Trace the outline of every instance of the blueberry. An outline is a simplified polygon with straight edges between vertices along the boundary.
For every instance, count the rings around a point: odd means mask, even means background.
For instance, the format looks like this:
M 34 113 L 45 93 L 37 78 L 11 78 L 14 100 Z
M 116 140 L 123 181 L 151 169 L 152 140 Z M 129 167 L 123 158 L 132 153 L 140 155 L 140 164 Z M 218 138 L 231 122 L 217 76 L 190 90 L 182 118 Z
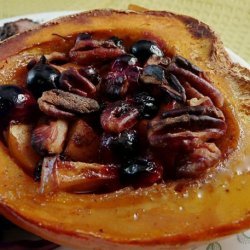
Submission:
M 78 35 L 76 39 L 76 43 L 77 42 L 84 40 L 88 40 L 92 38 L 92 36 L 88 33 L 82 33 L 78 34 Z
M 139 142 L 137 132 L 134 130 L 127 130 L 118 134 L 118 135 L 116 138 L 112 143 L 112 148 L 114 152 L 118 155 L 121 160 L 129 158 L 135 156 L 138 151 L 138 144 Z
M 140 40 L 138 41 L 132 45 L 131 49 L 131 53 L 136 56 L 139 60 L 144 62 L 145 61 L 151 56 L 154 55 L 162 57 L 163 56 L 163 52 L 162 51 L 158 46 L 157 44 L 151 41 L 147 40 Z
M 58 84 L 59 86 L 59 81 L 60 73 L 57 69 L 48 64 L 47 63 L 45 57 L 42 57 L 40 61 L 30 70 L 29 71 L 27 77 L 27 87 L 33 94 L 36 98 L 40 97 L 44 91 L 46 91 L 57 88 Z
M 136 158 L 138 159 L 131 160 L 124 164 L 122 164 L 121 171 L 121 181 L 128 184 L 129 183 L 133 185 L 134 187 L 149 186 L 155 183 L 160 183 L 158 182 L 162 181 L 163 175 L 163 169 L 162 165 L 146 158 Z
M 122 171 L 124 176 L 131 177 L 136 176 L 141 174 L 144 173 L 150 173 L 156 168 L 156 164 L 155 163 L 148 160 L 146 159 L 140 158 L 138 159 L 132 160 L 123 165 Z
M 119 38 L 115 36 L 113 36 L 108 39 L 112 41 L 113 41 L 116 46 L 119 47 L 123 47 L 123 40 L 122 40 Z
M 101 82 L 101 78 L 97 70 L 92 66 L 86 66 L 88 67 L 80 68 L 79 71 L 81 74 L 82 75 L 88 79 L 89 81 L 95 85 L 97 85 Z
M 159 109 L 159 105 L 155 98 L 147 93 L 145 92 L 143 92 L 136 95 L 135 94 L 134 101 L 135 103 L 138 107 L 140 113 L 140 117 L 145 119 L 149 119 L 155 116 L 157 113 Z
M 114 100 L 121 99 L 121 97 L 125 96 L 127 92 L 128 88 L 128 83 L 126 75 L 122 72 L 109 72 L 105 78 L 101 86 L 101 90 L 109 99 Z
M 124 54 L 126 55 L 122 55 L 118 57 L 117 57 L 112 66 L 112 70 L 118 71 L 122 71 L 126 70 L 129 66 L 134 66 L 136 65 L 138 60 L 137 59 L 135 56 L 128 54 Z

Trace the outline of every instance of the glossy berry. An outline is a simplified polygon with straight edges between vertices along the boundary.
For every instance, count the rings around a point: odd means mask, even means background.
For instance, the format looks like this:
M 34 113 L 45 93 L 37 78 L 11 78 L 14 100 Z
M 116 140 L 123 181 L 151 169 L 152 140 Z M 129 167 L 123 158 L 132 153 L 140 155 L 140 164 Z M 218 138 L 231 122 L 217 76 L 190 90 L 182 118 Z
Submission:
M 136 95 L 135 94 L 134 101 L 137 106 L 140 113 L 140 117 L 144 119 L 149 119 L 155 116 L 157 113 L 159 109 L 159 105 L 155 98 L 147 93 L 145 92 L 143 92 Z
M 112 148 L 115 153 L 118 154 L 119 157 L 122 161 L 122 159 L 126 159 L 130 157 L 132 157 L 136 154 L 138 150 L 138 146 L 139 142 L 137 132 L 134 130 L 127 130 L 118 134 L 118 135 L 112 143 Z
M 27 87 L 33 94 L 36 98 L 40 97 L 44 91 L 46 91 L 57 88 L 58 84 L 59 86 L 59 81 L 60 73 L 57 69 L 48 64 L 47 65 L 46 58 L 42 57 L 38 63 L 30 70 L 29 71 L 27 77 Z
M 10 120 L 21 121 L 25 120 L 34 110 L 36 106 L 36 102 L 32 95 L 25 89 L 21 87 L 13 85 L 2 85 L 4 86 L 0 86 L 0 116 L 3 120 L 8 121 Z
M 138 60 L 137 59 L 135 56 L 128 54 L 124 54 L 126 55 L 122 55 L 116 58 L 116 59 L 112 65 L 112 71 L 122 71 L 126 70 L 129 66 L 134 66 L 136 65 Z
M 138 41 L 132 45 L 131 49 L 131 53 L 136 56 L 139 60 L 143 62 L 147 60 L 150 56 L 154 55 L 162 57 L 163 56 L 163 52 L 162 51 L 158 46 L 157 44 L 151 41 L 147 40 L 140 40 Z
M 117 161 L 117 158 L 115 154 L 114 155 L 113 146 L 114 142 L 116 138 L 116 135 L 107 133 L 103 133 L 100 139 L 100 162 L 105 163 L 113 163 Z
M 122 178 L 124 182 L 129 183 L 137 187 L 141 186 L 145 186 L 152 185 L 152 184 L 157 183 L 162 180 L 163 174 L 163 169 L 161 165 L 151 160 L 146 159 L 142 158 L 138 158 L 127 162 L 127 163 L 123 164 L 121 172 Z
M 101 86 L 101 89 L 103 93 L 104 94 L 110 99 L 113 100 L 121 99 L 120 98 L 126 95 L 129 85 L 126 75 L 125 76 L 124 72 L 109 72 L 105 78 Z
M 78 42 L 82 40 L 88 40 L 92 38 L 92 36 L 88 33 L 81 33 L 77 36 L 76 41 L 77 42 Z
M 101 77 L 96 69 L 92 66 L 86 66 L 88 67 L 80 68 L 79 70 L 80 74 L 85 77 L 92 83 L 95 85 L 98 85 L 101 81 Z
M 123 40 L 122 40 L 119 38 L 115 36 L 113 36 L 108 39 L 112 41 L 113 41 L 116 46 L 119 47 L 123 47 Z

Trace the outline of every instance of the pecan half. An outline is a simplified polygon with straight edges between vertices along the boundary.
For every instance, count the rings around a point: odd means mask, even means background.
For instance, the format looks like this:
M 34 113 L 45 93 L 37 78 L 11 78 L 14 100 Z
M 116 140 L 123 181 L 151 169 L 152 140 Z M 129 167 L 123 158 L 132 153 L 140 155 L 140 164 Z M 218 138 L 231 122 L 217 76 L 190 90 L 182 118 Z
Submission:
M 79 69 L 73 68 L 69 68 L 69 69 L 62 72 L 59 80 L 60 84 L 60 87 L 66 90 L 67 91 L 74 93 L 78 95 L 85 96 L 93 94 L 96 92 L 96 88 L 95 85 L 84 76 L 84 72 L 81 68 Z
M 214 143 L 204 143 L 200 145 L 195 146 L 197 147 L 192 148 L 191 152 L 185 155 L 180 158 L 180 161 L 177 162 L 176 171 L 176 177 L 179 178 L 196 178 L 202 175 L 205 171 L 213 166 L 221 157 L 221 152 L 218 148 Z
M 43 93 L 42 98 L 41 96 L 38 100 L 38 104 L 41 111 L 50 116 L 58 118 L 68 118 L 68 119 L 76 117 L 77 114 L 86 114 L 97 111 L 99 110 L 99 106 L 98 102 L 93 99 L 62 91 L 62 90 L 55 89 L 53 90 L 47 91 Z
M 106 60 L 113 59 L 125 53 L 124 48 L 115 44 L 116 43 L 112 40 L 95 40 L 90 37 L 85 39 L 81 40 L 80 39 L 76 40 L 75 46 L 70 50 L 69 55 L 72 60 L 80 64 L 85 64 L 83 65 L 90 64 L 95 62 L 99 62 L 101 60 Z
M 151 121 L 149 124 L 148 138 L 151 145 L 160 147 L 167 146 L 172 144 L 177 146 L 185 143 L 189 140 L 199 139 L 199 140 L 204 142 L 210 139 L 215 139 L 219 138 L 224 134 L 226 130 L 226 126 L 225 119 L 223 114 L 220 110 L 213 106 L 204 106 L 201 105 L 197 106 L 193 106 L 183 107 L 176 109 L 170 110 L 163 113 L 159 119 L 159 117 Z
M 210 97 L 214 104 L 218 107 L 222 107 L 224 103 L 224 99 L 222 95 L 219 90 L 215 88 L 212 84 L 203 78 L 188 70 L 178 67 L 175 63 L 171 63 L 167 68 L 167 71 L 172 73 L 178 77 L 181 81 L 187 81 L 190 85 L 196 89 L 205 96 L 206 96 Z

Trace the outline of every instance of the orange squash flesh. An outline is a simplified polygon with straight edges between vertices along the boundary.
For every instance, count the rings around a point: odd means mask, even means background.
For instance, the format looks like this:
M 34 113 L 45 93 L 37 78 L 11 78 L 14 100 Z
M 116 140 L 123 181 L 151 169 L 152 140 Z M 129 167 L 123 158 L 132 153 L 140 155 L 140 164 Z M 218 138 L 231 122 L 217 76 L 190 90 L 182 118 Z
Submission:
M 4 145 L 0 143 L 0 212 L 15 223 L 22 227 L 51 241 L 73 247 L 87 249 L 155 249 L 171 249 L 197 244 L 210 239 L 224 236 L 250 227 L 250 143 L 248 139 L 250 135 L 250 71 L 232 63 L 229 59 L 221 43 L 208 26 L 192 18 L 165 12 L 146 11 L 142 13 L 107 10 L 96 10 L 56 20 L 44 25 L 40 28 L 15 36 L 0 45 L 0 84 L 15 84 L 24 85 L 26 66 L 30 58 L 57 51 L 62 52 L 67 51 L 72 46 L 77 33 L 90 31 L 100 37 L 108 37 L 114 35 L 124 39 L 128 45 L 137 40 L 146 38 L 156 40 L 166 54 L 179 54 L 188 59 L 203 69 L 225 97 L 226 101 L 223 110 L 227 120 L 228 128 L 227 133 L 218 144 L 225 155 L 218 166 L 209 172 L 206 178 L 187 183 L 181 181 L 155 185 L 145 188 L 135 190 L 128 188 L 110 194 L 88 194 L 80 195 L 61 192 L 44 195 L 39 194 L 39 184 L 34 182 L 13 160 Z M 61 38 L 55 34 L 65 37 Z

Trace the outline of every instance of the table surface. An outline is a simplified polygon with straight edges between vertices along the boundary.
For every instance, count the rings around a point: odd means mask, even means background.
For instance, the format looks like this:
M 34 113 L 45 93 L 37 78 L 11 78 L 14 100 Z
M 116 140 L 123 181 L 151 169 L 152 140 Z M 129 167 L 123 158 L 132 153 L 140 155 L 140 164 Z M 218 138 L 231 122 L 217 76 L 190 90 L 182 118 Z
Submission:
M 210 25 L 221 38 L 226 47 L 230 48 L 249 63 L 250 61 L 250 0 L 167 0 L 100 0 L 93 0 L 89 1 L 85 0 L 23 0 L 0 0 L 0 19 L 20 15 L 42 12 L 68 10 L 86 10 L 98 8 L 107 8 L 126 9 L 129 3 L 137 4 L 150 9 L 159 10 L 167 10 L 193 16 Z

